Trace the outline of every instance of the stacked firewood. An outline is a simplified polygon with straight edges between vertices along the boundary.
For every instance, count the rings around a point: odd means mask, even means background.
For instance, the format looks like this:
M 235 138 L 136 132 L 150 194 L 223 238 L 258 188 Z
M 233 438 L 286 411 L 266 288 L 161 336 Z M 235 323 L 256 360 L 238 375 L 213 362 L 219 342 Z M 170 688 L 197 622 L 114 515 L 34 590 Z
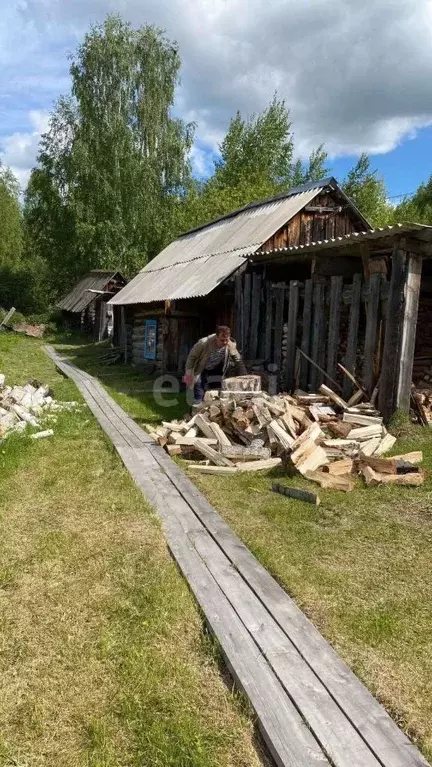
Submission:
M 345 491 L 353 490 L 355 475 L 363 475 L 367 484 L 390 484 L 417 485 L 423 482 L 423 474 L 418 466 L 422 459 L 421 452 L 389 459 L 381 457 L 394 446 L 396 438 L 387 432 L 381 416 L 369 402 L 360 402 L 364 397 L 362 391 L 358 392 L 347 402 L 327 386 L 322 385 L 318 393 L 313 394 L 297 391 L 294 395 L 282 394 L 271 396 L 259 388 L 259 376 L 245 376 L 226 380 L 224 391 L 209 391 L 199 412 L 176 421 L 164 422 L 156 428 L 148 427 L 149 433 L 172 456 L 181 456 L 187 460 L 191 471 L 210 474 L 228 474 L 274 468 L 280 466 L 288 470 L 293 470 L 323 487 Z
M 13 433 L 29 431 L 32 439 L 40 439 L 54 435 L 52 428 L 44 428 L 54 424 L 57 419 L 56 413 L 63 411 L 70 411 L 79 407 L 78 402 L 56 402 L 49 387 L 34 380 L 23 386 L 6 386 L 5 375 L 0 373 L 0 443 Z

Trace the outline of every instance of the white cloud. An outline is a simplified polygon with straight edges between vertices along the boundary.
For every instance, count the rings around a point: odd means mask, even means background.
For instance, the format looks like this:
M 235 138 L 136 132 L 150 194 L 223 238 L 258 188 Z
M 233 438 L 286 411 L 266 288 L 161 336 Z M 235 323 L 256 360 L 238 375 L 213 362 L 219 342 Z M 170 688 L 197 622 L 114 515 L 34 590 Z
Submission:
M 0 140 L 0 158 L 5 165 L 10 167 L 20 183 L 22 190 L 27 184 L 31 169 L 34 164 L 35 159 L 41 134 L 47 129 L 49 114 L 36 110 L 29 110 L 28 119 L 32 129 L 27 132 L 16 132 Z
M 186 119 L 197 121 L 198 144 L 192 157 L 196 168 L 206 168 L 206 148 L 214 152 L 237 108 L 246 114 L 265 108 L 276 89 L 290 107 L 298 152 L 304 155 L 323 141 L 331 155 L 388 152 L 423 126 L 432 124 L 432 0 L 362 0 L 301 0 L 113 0 L 10 0 L 0 22 L 0 107 L 4 146 L 30 159 L 36 128 L 27 123 L 30 110 L 48 111 L 54 98 L 66 89 L 68 64 L 65 53 L 72 51 L 90 23 L 103 20 L 107 12 L 117 12 L 135 25 L 150 22 L 165 28 L 169 37 L 178 40 L 183 63 L 178 109 Z

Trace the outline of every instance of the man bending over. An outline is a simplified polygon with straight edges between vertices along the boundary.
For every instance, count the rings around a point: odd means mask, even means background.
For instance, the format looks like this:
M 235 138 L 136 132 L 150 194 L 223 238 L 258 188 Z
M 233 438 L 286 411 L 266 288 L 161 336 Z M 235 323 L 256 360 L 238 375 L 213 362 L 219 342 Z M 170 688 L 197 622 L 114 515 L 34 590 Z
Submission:
M 223 380 L 230 364 L 235 364 L 235 375 L 243 375 L 247 373 L 244 363 L 235 343 L 231 338 L 230 328 L 226 326 L 217 326 L 216 333 L 200 339 L 192 348 L 187 359 L 184 381 L 189 388 L 193 388 L 194 396 L 194 405 L 202 402 L 205 392 L 209 389 L 221 389 Z

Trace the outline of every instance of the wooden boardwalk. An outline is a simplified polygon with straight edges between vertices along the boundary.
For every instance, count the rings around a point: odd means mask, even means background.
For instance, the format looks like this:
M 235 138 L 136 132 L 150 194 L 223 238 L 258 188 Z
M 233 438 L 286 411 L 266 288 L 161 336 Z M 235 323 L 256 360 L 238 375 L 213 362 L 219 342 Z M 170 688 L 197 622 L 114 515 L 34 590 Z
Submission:
M 308 767 L 315 765 L 342 767 L 426 767 L 428 763 L 291 599 L 253 556 L 184 473 L 120 407 L 107 393 L 100 383 L 54 351 L 50 346 L 45 349 L 60 370 L 74 381 L 139 488 L 161 517 L 168 546 L 197 600 L 209 626 L 218 640 L 231 673 L 252 704 L 262 735 L 278 767 Z

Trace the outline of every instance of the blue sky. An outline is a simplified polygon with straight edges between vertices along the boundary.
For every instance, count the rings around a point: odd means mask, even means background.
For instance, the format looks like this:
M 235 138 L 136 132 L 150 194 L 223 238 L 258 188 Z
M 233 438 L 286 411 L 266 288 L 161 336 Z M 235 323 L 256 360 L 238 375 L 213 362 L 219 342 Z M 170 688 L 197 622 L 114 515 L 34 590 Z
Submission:
M 177 100 L 177 110 L 186 119 L 197 123 L 197 140 L 191 157 L 197 174 L 208 174 L 218 145 L 236 109 L 247 115 L 265 108 L 276 90 L 290 108 L 298 153 L 303 157 L 322 142 L 330 154 L 329 165 L 334 175 L 343 177 L 362 151 L 370 152 L 373 165 L 385 178 L 390 196 L 411 192 L 432 173 L 432 0 L 362 0 L 268 0 L 7 0 L 0 19 L 0 158 L 14 170 L 23 186 L 34 163 L 40 134 L 46 128 L 48 115 L 55 99 L 69 88 L 67 55 L 73 52 L 91 22 L 102 21 L 107 13 L 117 12 L 135 25 L 151 22 L 165 29 L 168 36 L 178 41 L 183 62 L 182 81 Z

